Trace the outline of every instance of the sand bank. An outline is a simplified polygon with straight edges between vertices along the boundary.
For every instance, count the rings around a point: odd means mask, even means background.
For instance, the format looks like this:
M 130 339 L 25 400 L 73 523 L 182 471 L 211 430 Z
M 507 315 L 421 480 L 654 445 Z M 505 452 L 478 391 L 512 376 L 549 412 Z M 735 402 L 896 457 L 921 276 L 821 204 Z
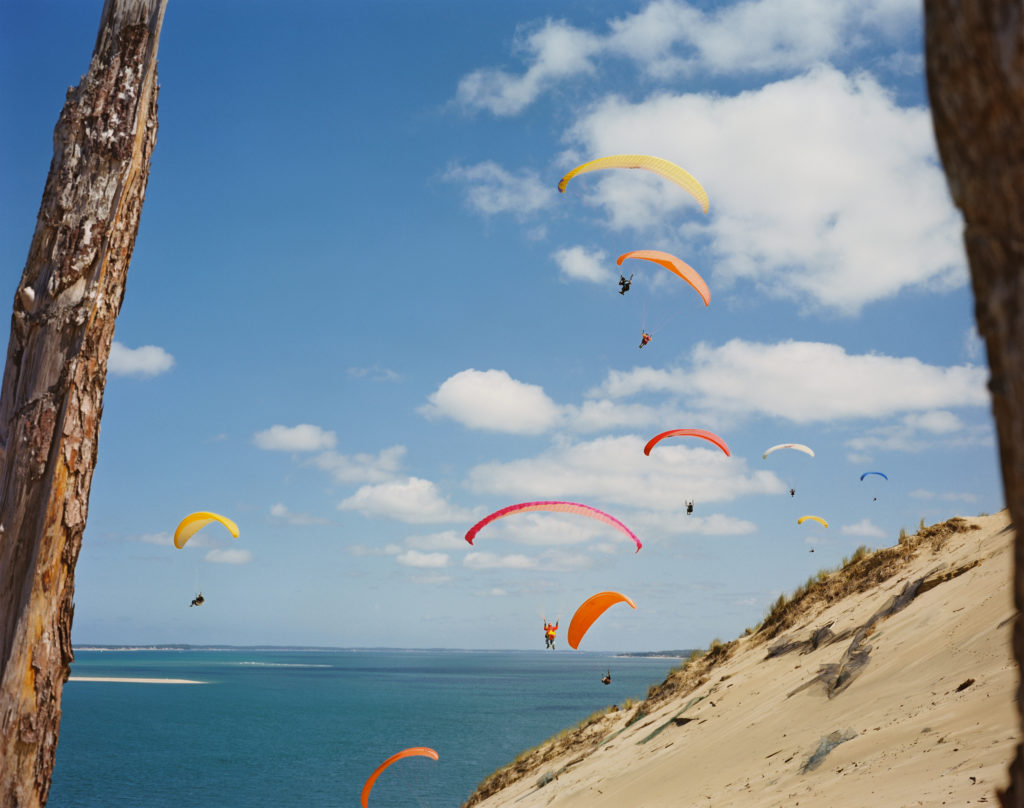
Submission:
M 125 683 L 168 684 L 204 684 L 205 682 L 196 680 L 165 678 L 143 678 L 109 677 L 71 676 L 68 681 L 73 682 L 102 682 Z
M 623 808 L 676 808 L 680 806 L 882 806 L 999 804 L 994 793 L 1008 783 L 1006 771 L 1019 735 L 1014 695 L 1018 677 L 1010 646 L 1013 606 L 1011 592 L 1013 531 L 1004 512 L 937 526 L 887 552 L 894 561 L 884 569 L 878 553 L 851 567 L 846 589 L 809 602 L 776 626 L 737 639 L 673 676 L 643 703 L 604 715 L 525 755 L 468 803 L 489 808 Z

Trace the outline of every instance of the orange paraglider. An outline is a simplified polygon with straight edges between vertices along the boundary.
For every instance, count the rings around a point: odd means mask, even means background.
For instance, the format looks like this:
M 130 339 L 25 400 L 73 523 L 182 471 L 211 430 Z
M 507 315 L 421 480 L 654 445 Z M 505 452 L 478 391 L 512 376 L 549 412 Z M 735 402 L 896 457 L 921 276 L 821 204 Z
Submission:
M 659 264 L 688 283 L 700 296 L 707 307 L 710 301 L 710 291 L 704 279 L 691 267 L 680 259 L 666 252 L 654 250 L 636 250 L 620 255 L 616 262 L 620 267 L 625 259 L 640 259 L 650 261 Z
M 577 649 L 580 642 L 593 623 L 609 608 L 617 603 L 624 602 L 634 609 L 638 608 L 635 603 L 627 596 L 617 592 L 607 591 L 593 595 L 580 605 L 573 616 L 568 631 L 568 643 L 573 649 Z
M 421 756 L 428 757 L 434 760 L 438 760 L 438 753 L 433 749 L 426 747 L 411 747 L 394 754 L 377 767 L 367 780 L 363 787 L 360 799 L 362 808 L 368 808 L 368 803 L 369 795 L 379 775 L 387 768 L 397 761 L 410 756 Z

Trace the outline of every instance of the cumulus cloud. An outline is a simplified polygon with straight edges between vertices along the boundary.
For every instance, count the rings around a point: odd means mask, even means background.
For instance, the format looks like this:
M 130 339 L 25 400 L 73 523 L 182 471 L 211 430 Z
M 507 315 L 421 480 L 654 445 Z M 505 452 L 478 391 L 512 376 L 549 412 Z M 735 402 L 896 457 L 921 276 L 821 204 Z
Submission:
M 300 526 L 320 524 L 327 524 L 329 520 L 306 514 L 292 512 L 282 503 L 277 503 L 270 507 L 270 513 L 274 518 L 283 520 L 290 524 Z
M 521 29 L 515 40 L 515 49 L 523 53 L 530 66 L 519 76 L 498 68 L 484 68 L 473 71 L 459 81 L 456 96 L 458 102 L 466 109 L 484 109 L 500 116 L 514 115 L 520 112 L 537 98 L 539 94 L 561 79 L 593 72 L 592 56 L 600 47 L 600 39 L 587 32 L 573 27 L 562 21 L 549 20 L 534 30 Z
M 174 357 L 159 346 L 148 345 L 133 349 L 129 348 L 114 340 L 109 355 L 107 369 L 110 374 L 122 376 L 154 377 L 170 370 L 175 364 Z
M 301 452 L 315 451 L 333 448 L 336 442 L 336 433 L 311 424 L 300 424 L 293 427 L 275 425 L 266 430 L 254 434 L 253 441 L 257 447 L 266 450 Z
M 578 280 L 598 284 L 610 284 L 616 280 L 616 272 L 609 267 L 607 254 L 603 250 L 589 251 L 584 247 L 578 245 L 555 251 L 552 256 L 559 268 L 561 276 L 568 280 Z
M 614 371 L 591 394 L 618 398 L 653 392 L 690 396 L 690 404 L 708 411 L 741 416 L 776 416 L 799 424 L 853 418 L 880 418 L 902 413 L 918 413 L 912 420 L 936 428 L 950 425 L 956 416 L 931 412 L 950 407 L 987 406 L 990 398 L 986 388 L 987 370 L 974 365 L 932 366 L 912 357 L 894 357 L 877 354 L 850 355 L 838 344 L 787 340 L 773 345 L 733 339 L 718 348 L 701 342 L 693 350 L 690 367 L 661 369 L 641 368 L 626 372 Z
M 451 376 L 428 398 L 428 403 L 418 410 L 429 418 L 448 417 L 472 429 L 522 434 L 539 434 L 552 428 L 561 417 L 561 410 L 544 392 L 541 387 L 514 380 L 507 372 L 499 370 L 478 371 L 474 369 L 468 369 Z
M 447 567 L 448 561 L 448 555 L 445 553 L 425 553 L 415 550 L 408 550 L 397 555 L 396 559 L 398 563 L 407 566 L 419 568 L 429 568 L 434 569 Z
M 356 511 L 368 517 L 385 517 L 411 524 L 421 524 L 466 521 L 474 517 L 471 512 L 453 505 L 441 494 L 437 486 L 431 481 L 415 477 L 410 477 L 404 480 L 363 486 L 337 506 L 341 510 Z
M 161 532 L 153 533 L 139 535 L 136 540 L 142 543 L 152 544 L 162 546 L 173 546 L 173 535 L 165 531 Z
M 467 202 L 472 210 L 484 215 L 492 215 L 500 213 L 509 213 L 521 217 L 541 210 L 554 202 L 550 182 L 544 182 L 535 172 L 527 170 L 515 175 L 490 160 L 471 166 L 456 166 L 446 172 L 444 179 L 465 185 Z
M 474 551 L 464 556 L 463 566 L 472 569 L 535 569 L 538 565 L 537 560 L 521 554 L 502 555 L 484 551 Z
M 648 457 L 643 454 L 644 437 L 630 435 L 617 437 L 604 437 L 582 442 L 561 441 L 553 448 L 535 457 L 504 462 L 496 461 L 478 465 L 469 471 L 467 484 L 474 491 L 530 499 L 559 499 L 614 503 L 632 508 L 679 511 L 681 491 L 702 502 L 730 501 L 744 495 L 780 493 L 786 489 L 783 483 L 769 471 L 750 472 L 740 458 L 727 458 L 719 449 L 688 445 L 661 446 Z
M 361 453 L 347 455 L 332 451 L 324 452 L 314 457 L 310 462 L 316 467 L 328 472 L 337 483 L 378 483 L 393 479 L 401 468 L 407 447 L 396 445 L 382 450 L 376 454 Z
M 493 67 L 476 69 L 459 81 L 455 100 L 468 110 L 485 110 L 499 116 L 517 115 L 558 83 L 594 74 L 603 60 L 615 57 L 633 62 L 649 79 L 670 80 L 684 74 L 738 75 L 759 72 L 796 72 L 884 40 L 896 42 L 919 35 L 922 17 L 919 4 L 909 0 L 863 2 L 859 0 L 835 0 L 826 4 L 812 0 L 745 0 L 703 11 L 695 4 L 674 0 L 654 0 L 636 12 L 608 20 L 606 31 L 588 31 L 553 18 L 518 32 L 513 49 L 525 65 L 520 73 Z
M 211 549 L 205 556 L 205 560 L 212 563 L 216 563 L 234 565 L 238 565 L 250 563 L 253 559 L 251 551 L 244 549 Z
M 864 518 L 859 522 L 849 525 L 845 525 L 840 528 L 843 534 L 867 537 L 879 538 L 883 538 L 887 536 L 886 532 L 881 528 L 873 524 L 869 518 Z
M 851 78 L 826 65 L 802 75 L 733 96 L 662 94 L 635 103 L 615 96 L 597 104 L 571 128 L 570 139 L 589 155 L 631 151 L 656 154 L 678 162 L 713 190 L 710 217 L 685 228 L 686 237 L 704 239 L 716 257 L 714 278 L 718 286 L 742 280 L 773 296 L 800 300 L 844 314 L 855 314 L 868 302 L 888 298 L 909 287 L 943 291 L 964 285 L 967 267 L 960 238 L 960 218 L 952 204 L 937 157 L 928 108 L 900 108 L 877 81 L 865 73 Z M 694 203 L 679 189 L 638 172 L 607 173 L 579 191 L 606 211 L 610 227 L 646 230 L 671 227 L 682 212 L 694 213 Z

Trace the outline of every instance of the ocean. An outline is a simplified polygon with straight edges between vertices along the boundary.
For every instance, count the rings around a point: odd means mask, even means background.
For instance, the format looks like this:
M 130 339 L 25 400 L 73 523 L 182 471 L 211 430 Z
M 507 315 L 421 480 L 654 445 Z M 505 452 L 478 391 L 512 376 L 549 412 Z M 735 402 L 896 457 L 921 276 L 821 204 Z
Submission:
M 436 750 L 439 760 L 410 756 L 383 771 L 370 794 L 369 807 L 460 806 L 486 776 L 528 749 L 609 705 L 642 699 L 680 660 L 566 651 L 363 650 L 258 648 L 188 648 L 184 649 L 77 649 L 71 680 L 64 685 L 60 734 L 49 802 L 50 808 L 134 808 L 356 806 L 365 780 L 382 761 L 406 747 L 425 746 Z M 203 684 L 76 681 L 78 677 L 195 680 Z M 599 679 L 610 669 L 613 683 L 605 687 Z

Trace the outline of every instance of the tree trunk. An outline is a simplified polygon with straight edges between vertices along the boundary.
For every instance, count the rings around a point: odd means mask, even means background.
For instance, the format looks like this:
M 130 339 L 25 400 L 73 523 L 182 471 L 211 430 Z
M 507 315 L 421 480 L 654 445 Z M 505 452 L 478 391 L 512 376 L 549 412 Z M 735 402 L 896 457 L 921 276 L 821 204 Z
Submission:
M 986 342 L 991 373 L 990 383 L 1006 500 L 1016 532 L 1014 598 L 1017 611 L 1013 631 L 1013 646 L 1018 665 L 1024 672 L 1024 534 L 1019 529 L 1024 522 L 1024 6 L 1020 0 L 925 0 L 927 76 L 937 142 L 953 197 L 965 220 L 965 242 L 975 296 L 978 327 Z M 1024 806 L 1024 747 L 1018 745 L 1007 790 L 999 795 L 1004 806 Z M 1018 710 L 1024 709 L 1024 678 L 1018 684 Z M 1020 725 L 1024 734 L 1024 713 Z
M 166 0 L 105 0 L 90 69 L 77 88 L 70 89 L 54 132 L 54 152 L 26 265 L 15 296 L 8 352 L 0 396 L 0 720 L 0 805 L 11 808 L 46 804 L 59 732 L 61 693 L 70 671 L 74 570 L 82 539 L 95 460 L 108 356 L 139 221 L 157 129 L 156 53 Z

